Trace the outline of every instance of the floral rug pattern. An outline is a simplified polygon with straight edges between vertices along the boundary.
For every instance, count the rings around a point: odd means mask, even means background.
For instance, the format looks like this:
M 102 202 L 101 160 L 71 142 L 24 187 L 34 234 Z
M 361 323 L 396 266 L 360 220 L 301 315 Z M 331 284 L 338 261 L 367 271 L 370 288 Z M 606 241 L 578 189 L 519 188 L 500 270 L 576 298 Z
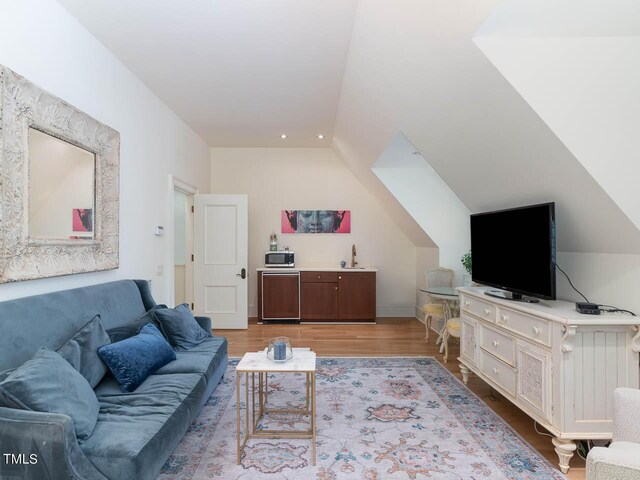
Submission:
M 216 479 L 325 480 L 353 479 L 372 480 L 418 479 L 457 480 L 560 480 L 566 478 L 524 441 L 486 405 L 433 358 L 318 358 L 317 383 L 317 464 L 312 467 L 310 439 L 276 439 L 262 438 L 249 440 L 240 464 L 236 466 L 236 425 L 235 360 L 231 360 L 226 375 L 161 471 L 158 480 Z M 269 407 L 304 407 L 305 384 L 302 374 L 271 374 L 269 378 Z M 258 427 L 284 430 L 308 426 L 309 416 L 273 413 L 262 418 Z M 242 400 L 241 409 L 247 408 Z

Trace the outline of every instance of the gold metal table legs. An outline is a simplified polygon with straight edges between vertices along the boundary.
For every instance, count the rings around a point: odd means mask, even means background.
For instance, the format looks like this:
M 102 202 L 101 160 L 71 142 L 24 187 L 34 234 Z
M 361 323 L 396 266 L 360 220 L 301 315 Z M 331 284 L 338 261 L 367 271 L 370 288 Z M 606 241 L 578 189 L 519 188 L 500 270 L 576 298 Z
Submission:
M 259 438 L 263 437 L 278 438 L 308 438 L 312 440 L 312 464 L 316 466 L 316 395 L 315 372 L 305 372 L 305 406 L 301 409 L 287 408 L 275 409 L 266 407 L 268 395 L 268 372 L 250 372 L 237 372 L 236 379 L 237 414 L 237 464 L 240 464 L 244 449 L 249 438 Z M 288 430 L 258 429 L 259 423 L 264 414 L 275 413 L 311 415 L 310 428 L 306 430 Z M 241 380 L 244 373 L 245 380 L 245 419 L 244 438 L 242 438 L 241 431 L 242 418 L 241 413 Z M 257 395 L 258 405 L 256 411 L 256 374 L 257 376 Z M 282 373 L 300 373 L 298 372 L 278 372 Z M 249 392 L 251 390 L 251 402 Z

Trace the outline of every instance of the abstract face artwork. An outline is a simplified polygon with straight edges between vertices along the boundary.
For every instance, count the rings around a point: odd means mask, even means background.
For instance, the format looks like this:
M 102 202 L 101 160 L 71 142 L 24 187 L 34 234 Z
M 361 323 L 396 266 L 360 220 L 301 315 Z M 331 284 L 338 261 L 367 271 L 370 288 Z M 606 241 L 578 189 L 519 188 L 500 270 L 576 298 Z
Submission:
M 73 223 L 72 227 L 74 232 L 93 232 L 93 209 L 73 209 Z
M 283 210 L 281 216 L 281 233 L 350 233 L 350 210 Z

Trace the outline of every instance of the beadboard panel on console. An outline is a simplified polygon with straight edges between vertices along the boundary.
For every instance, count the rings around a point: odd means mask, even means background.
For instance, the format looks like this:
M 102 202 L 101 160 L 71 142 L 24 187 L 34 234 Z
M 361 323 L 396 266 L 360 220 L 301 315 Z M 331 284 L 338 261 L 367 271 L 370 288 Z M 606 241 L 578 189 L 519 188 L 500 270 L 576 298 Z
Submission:
M 640 319 L 629 315 L 611 314 L 593 316 L 577 314 L 573 303 L 543 300 L 536 304 L 519 303 L 487 296 L 484 288 L 459 288 L 462 320 L 460 366 L 465 383 L 472 371 L 501 393 L 515 405 L 554 435 L 553 442 L 560 461 L 559 467 L 565 474 L 569 469 L 569 462 L 576 448 L 575 440 L 611 439 L 613 430 L 613 391 L 619 387 L 638 388 L 640 379 L 639 357 L 640 347 Z

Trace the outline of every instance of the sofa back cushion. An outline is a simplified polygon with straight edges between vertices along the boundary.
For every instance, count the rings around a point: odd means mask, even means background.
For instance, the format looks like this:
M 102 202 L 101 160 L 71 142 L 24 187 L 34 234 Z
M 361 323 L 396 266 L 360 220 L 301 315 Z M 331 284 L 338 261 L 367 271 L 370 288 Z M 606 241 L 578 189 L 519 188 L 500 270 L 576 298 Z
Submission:
M 32 358 L 11 372 L 0 384 L 0 406 L 43 412 L 66 414 L 73 420 L 76 436 L 81 441 L 87 439 L 91 434 L 97 422 L 100 405 L 93 390 L 85 378 L 57 353 L 43 347 Z
M 93 318 L 100 313 L 103 326 L 107 329 L 130 323 L 154 305 L 145 305 L 138 283 L 132 280 L 121 280 L 97 285 L 18 299 L 0 302 L 0 371 L 17 367 L 33 357 L 40 347 L 44 345 L 52 350 L 58 350 Z
M 179 351 L 186 351 L 202 343 L 212 335 L 203 329 L 195 319 L 186 303 L 179 305 L 173 309 L 165 308 L 152 310 L 153 314 L 160 325 L 162 332 L 172 346 Z
M 57 352 L 76 370 L 86 379 L 93 389 L 101 380 L 107 371 L 107 367 L 98 355 L 98 348 L 104 345 L 111 343 L 110 338 L 103 326 L 101 320 L 100 315 L 97 315 L 89 322 L 64 345 Z

